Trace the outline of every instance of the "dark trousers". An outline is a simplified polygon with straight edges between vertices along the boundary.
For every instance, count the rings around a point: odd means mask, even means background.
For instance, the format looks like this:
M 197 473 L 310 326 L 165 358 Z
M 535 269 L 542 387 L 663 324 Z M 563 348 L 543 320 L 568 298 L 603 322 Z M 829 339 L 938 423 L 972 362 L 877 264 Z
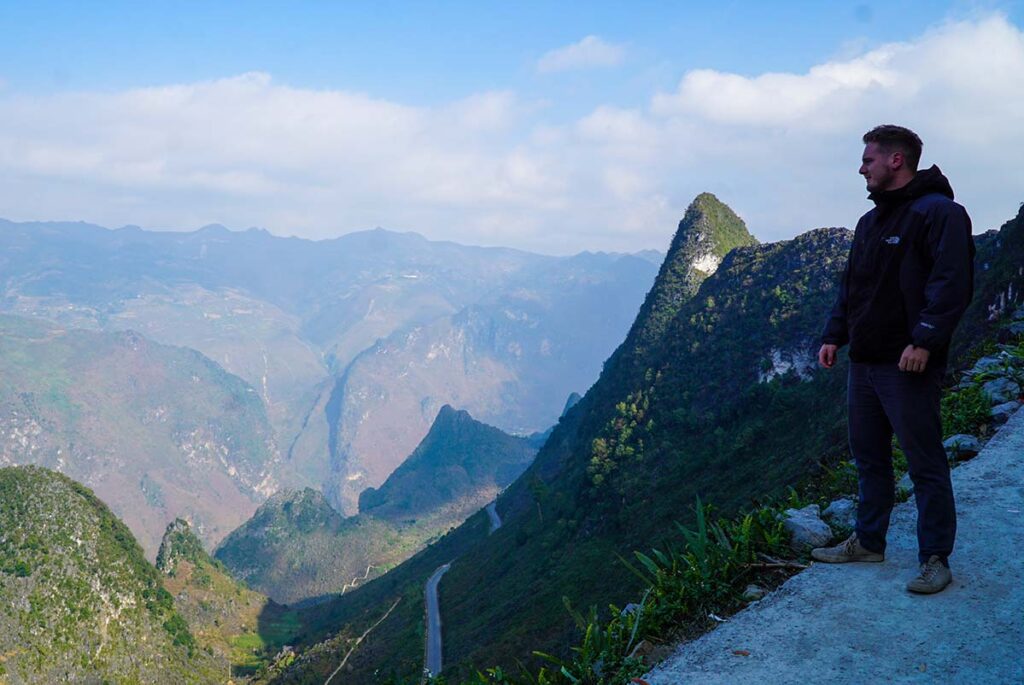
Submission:
M 863 546 L 871 551 L 884 552 L 891 511 L 895 500 L 895 488 L 892 458 L 892 437 L 894 432 L 907 459 L 918 511 L 917 528 L 920 563 L 926 562 L 933 554 L 945 560 L 952 552 L 956 528 L 956 515 L 948 462 L 942 443 L 940 408 L 940 384 L 944 369 L 929 367 L 924 373 L 901 372 L 895 363 L 880 364 L 851 362 L 848 389 L 850 447 L 858 469 L 859 481 L 859 502 L 856 533 Z

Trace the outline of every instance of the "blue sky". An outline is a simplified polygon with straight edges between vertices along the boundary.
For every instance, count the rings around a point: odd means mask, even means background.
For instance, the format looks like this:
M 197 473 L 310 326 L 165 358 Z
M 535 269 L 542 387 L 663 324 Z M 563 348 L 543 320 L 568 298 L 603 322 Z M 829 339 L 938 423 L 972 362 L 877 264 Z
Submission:
M 772 241 L 827 223 L 853 224 L 865 201 L 854 167 L 864 123 L 889 115 L 921 129 L 927 145 L 964 177 L 976 177 L 977 141 L 950 122 L 1012 128 L 1016 100 L 993 112 L 981 112 L 976 99 L 1012 90 L 1024 10 L 1021 2 L 564 3 L 231 2 L 0 2 L 0 114 L 9 122 L 0 136 L 0 212 L 13 219 L 75 219 L 185 230 L 216 221 L 238 228 L 262 225 L 276 233 L 323 237 L 377 225 L 466 242 L 509 245 L 548 252 L 664 247 L 689 198 L 707 188 L 741 211 L 758 237 Z M 1011 172 L 1005 188 L 966 190 L 986 228 L 1011 214 L 1017 204 Z M 965 51 L 953 64 L 976 70 L 953 79 L 963 97 L 945 93 L 927 69 L 927 55 Z M 800 189 L 822 180 L 834 186 L 810 203 Z M 972 80 L 1002 78 L 982 94 Z M 717 135 L 726 149 L 718 154 L 706 142 Z M 820 121 L 843 120 L 826 131 Z M 970 99 L 961 112 L 951 102 Z M 195 133 L 211 121 L 207 136 Z
M 8 88 L 39 93 L 70 89 L 114 89 L 206 80 L 258 70 L 297 87 L 355 90 L 410 104 L 435 104 L 484 90 L 510 88 L 550 97 L 571 88 L 583 97 L 557 98 L 559 105 L 568 108 L 612 100 L 621 104 L 643 101 L 653 87 L 670 88 L 687 68 L 711 68 L 748 75 L 769 71 L 799 71 L 843 53 L 903 39 L 947 18 L 966 18 L 997 9 L 1020 24 L 1021 2 L 647 2 L 276 2 L 79 2 L 2 2 L 0 8 L 4 39 L 0 44 L 0 62 Z M 540 56 L 552 49 L 575 42 L 587 34 L 630 47 L 624 70 L 538 79 L 534 66 Z

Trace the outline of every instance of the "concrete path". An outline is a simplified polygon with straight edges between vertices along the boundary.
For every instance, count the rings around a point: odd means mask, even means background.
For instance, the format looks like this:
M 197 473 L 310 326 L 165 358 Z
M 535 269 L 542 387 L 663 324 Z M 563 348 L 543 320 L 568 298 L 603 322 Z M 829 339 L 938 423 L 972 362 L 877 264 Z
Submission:
M 950 588 L 935 596 L 915 596 L 904 591 L 904 583 L 917 572 L 914 500 L 898 506 L 892 520 L 886 561 L 879 564 L 815 565 L 702 638 L 680 646 L 670 658 L 644 678 L 651 685 L 701 684 L 872 683 L 1024 683 L 1024 408 L 997 433 L 977 458 L 952 471 L 959 518 L 957 543 L 951 564 L 954 579 Z
M 442 576 L 450 569 L 450 562 L 438 568 L 427 581 L 425 591 L 427 623 L 425 669 L 429 675 L 434 676 L 440 674 L 442 667 L 441 619 L 439 614 L 438 585 Z
M 492 502 L 486 506 L 486 510 L 490 519 L 490 527 L 489 534 L 501 528 L 502 522 L 496 510 L 496 502 Z

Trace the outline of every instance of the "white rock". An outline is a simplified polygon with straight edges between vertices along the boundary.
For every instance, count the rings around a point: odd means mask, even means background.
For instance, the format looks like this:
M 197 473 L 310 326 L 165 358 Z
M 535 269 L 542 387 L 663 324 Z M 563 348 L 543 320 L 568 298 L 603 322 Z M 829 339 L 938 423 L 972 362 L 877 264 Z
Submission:
M 831 528 L 820 518 L 818 505 L 812 505 L 799 509 L 788 509 L 785 513 L 784 527 L 791 534 L 790 545 L 796 552 L 809 548 L 826 546 L 831 540 L 833 535 Z
M 1021 387 L 1014 381 L 1005 377 L 1000 377 L 986 382 L 982 387 L 983 393 L 987 395 L 993 404 L 1000 404 L 1015 400 L 1021 395 Z
M 942 443 L 950 459 L 966 460 L 975 456 L 982 450 L 982 445 L 979 439 L 975 436 L 964 434 L 957 434 L 948 438 Z
M 848 528 L 854 528 L 856 523 L 857 505 L 852 499 L 844 498 L 831 502 L 827 508 L 822 512 L 822 516 L 833 524 Z
M 766 592 L 764 589 L 754 584 L 748 585 L 743 594 L 743 598 L 747 601 L 757 601 L 761 599 L 765 596 Z
M 1010 417 L 1020 406 L 1020 401 L 1013 400 L 992 407 L 991 412 L 991 416 L 996 423 L 1005 423 Z

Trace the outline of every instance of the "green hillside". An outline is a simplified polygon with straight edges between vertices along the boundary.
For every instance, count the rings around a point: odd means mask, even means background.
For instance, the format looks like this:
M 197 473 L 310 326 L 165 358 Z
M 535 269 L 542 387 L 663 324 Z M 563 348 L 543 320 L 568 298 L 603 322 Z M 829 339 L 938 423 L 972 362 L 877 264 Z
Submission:
M 236 678 L 254 675 L 272 665 L 300 628 L 297 616 L 286 608 L 276 604 L 233 578 L 223 564 L 209 556 L 187 522 L 178 518 L 168 526 L 160 546 L 156 567 L 161 574 L 164 588 L 173 596 L 176 609 L 188 623 L 197 644 L 230 664 L 232 676 Z
M 476 421 L 465 411 L 458 411 L 445 404 L 438 414 L 430 431 L 413 453 L 393 472 L 379 489 L 370 488 L 360 495 L 359 506 L 361 514 L 395 522 L 427 523 L 439 531 L 458 524 L 497 496 L 499 492 L 521 474 L 533 459 L 536 452 L 526 439 L 508 435 L 498 429 Z
M 311 489 L 279 492 L 262 505 L 251 519 L 229 535 L 216 551 L 216 555 L 236 576 L 280 602 L 289 604 L 346 592 L 397 565 L 489 503 L 528 466 L 536 451 L 526 438 L 513 437 L 473 419 L 467 412 L 443 406 L 431 429 L 418 447 L 378 490 L 368 490 L 360 499 L 361 514 L 346 518 L 333 509 L 322 494 Z
M 386 522 L 358 517 L 347 519 L 332 508 L 320 492 L 307 488 L 301 491 L 281 490 L 261 505 L 252 517 L 227 537 L 215 551 L 215 557 L 248 585 L 284 604 L 317 599 L 342 591 L 346 584 L 359 583 L 369 574 L 379 575 L 381 565 L 393 565 L 410 553 L 413 543 L 405 539 L 395 527 Z
M 175 611 L 171 595 L 162 588 L 159 574 L 146 560 L 131 533 L 90 490 L 60 474 L 31 466 L 0 468 L 0 681 L 15 683 L 94 682 L 125 683 L 204 683 L 223 682 L 227 664 L 202 650 L 181 615 Z

